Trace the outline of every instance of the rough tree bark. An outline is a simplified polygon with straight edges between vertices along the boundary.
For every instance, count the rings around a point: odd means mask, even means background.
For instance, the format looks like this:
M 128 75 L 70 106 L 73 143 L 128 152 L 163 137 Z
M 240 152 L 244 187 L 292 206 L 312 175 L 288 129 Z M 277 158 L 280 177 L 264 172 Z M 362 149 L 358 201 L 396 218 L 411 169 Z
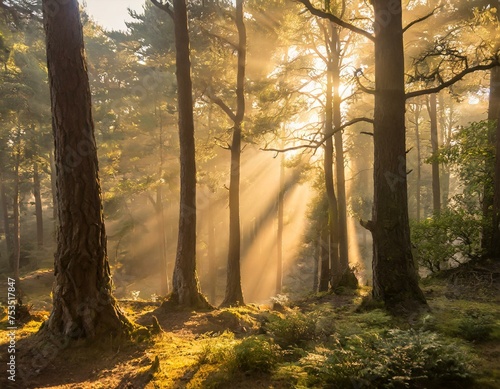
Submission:
M 373 219 L 368 224 L 372 232 L 374 244 L 373 273 L 373 296 L 382 299 L 389 309 L 412 309 L 416 306 L 426 305 L 426 300 L 418 285 L 418 279 L 411 250 L 407 196 L 407 175 L 406 162 L 404 64 L 402 19 L 402 8 L 400 0 L 373 0 L 376 21 L 375 52 L 375 75 L 374 146 L 374 196 Z
M 56 231 L 57 227 L 57 199 L 56 172 L 56 168 L 54 154 L 52 150 L 50 150 L 49 158 L 50 160 L 50 181 L 51 185 L 52 203 L 52 214 L 54 221 L 54 228 Z
M 488 119 L 496 122 L 494 141 L 495 149 L 495 170 L 494 177 L 493 200 L 491 215 L 492 219 L 491 232 L 491 239 L 488 243 L 488 251 L 491 256 L 498 259 L 500 258 L 500 173 L 500 66 L 492 69 L 491 73 L 490 88 Z
M 98 162 L 91 107 L 91 97 L 85 59 L 82 29 L 77 0 L 71 0 L 58 3 L 58 8 L 54 9 L 52 1 L 43 0 L 44 26 L 46 34 L 47 57 L 55 149 L 55 163 L 57 171 L 57 194 L 58 216 L 57 249 L 55 257 L 55 284 L 53 292 L 53 308 L 47 324 L 44 328 L 57 335 L 69 338 L 98 338 L 112 334 L 118 336 L 126 333 L 130 328 L 130 323 L 121 311 L 111 293 L 112 284 L 106 249 L 106 236 L 103 215 L 100 183 L 98 173 Z

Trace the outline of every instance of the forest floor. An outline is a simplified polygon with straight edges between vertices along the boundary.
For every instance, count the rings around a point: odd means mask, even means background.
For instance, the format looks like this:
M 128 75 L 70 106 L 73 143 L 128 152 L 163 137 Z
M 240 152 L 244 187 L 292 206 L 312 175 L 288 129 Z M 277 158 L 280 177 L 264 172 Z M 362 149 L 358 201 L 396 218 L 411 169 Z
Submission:
M 140 388 L 278 388 L 407 387 L 393 377 L 390 384 L 377 383 L 376 379 L 370 380 L 338 376 L 356 371 L 356 375 L 364 370 L 353 370 L 352 360 L 335 358 L 342 370 L 320 370 L 329 354 L 325 351 L 331 339 L 343 344 L 340 352 L 346 355 L 366 346 L 359 342 L 355 348 L 347 342 L 353 339 L 367 339 L 368 334 L 379 338 L 385 333 L 396 330 L 437 334 L 437 341 L 452 342 L 452 352 L 467 359 L 468 369 L 475 382 L 465 379 L 462 383 L 442 381 L 436 387 L 412 383 L 409 387 L 464 388 L 500 388 L 500 269 L 498 265 L 478 266 L 449 271 L 423 281 L 422 285 L 431 309 L 430 313 L 416 313 L 405 318 L 394 318 L 368 300 L 369 289 L 310 295 L 302 300 L 272 307 L 255 305 L 204 312 L 166 311 L 159 302 L 120 299 L 120 305 L 129 317 L 139 324 L 150 328 L 156 316 L 162 332 L 116 345 L 111 338 L 97 346 L 65 348 L 49 342 L 41 343 L 35 334 L 50 312 L 50 273 L 38 271 L 25 276 L 22 281 L 25 293 L 38 297 L 32 300 L 31 317 L 16 333 L 17 363 L 18 372 L 15 383 L 7 381 L 6 368 L 0 377 L 0 388 L 79 388 L 83 389 Z M 0 342 L 0 365 L 7 366 L 7 331 L 2 331 Z M 391 350 L 390 358 L 398 359 L 397 351 L 406 345 Z M 7 329 L 5 312 L 0 322 L 0 329 Z M 373 358 L 373 349 L 356 354 Z M 423 343 L 426 335 L 419 335 Z

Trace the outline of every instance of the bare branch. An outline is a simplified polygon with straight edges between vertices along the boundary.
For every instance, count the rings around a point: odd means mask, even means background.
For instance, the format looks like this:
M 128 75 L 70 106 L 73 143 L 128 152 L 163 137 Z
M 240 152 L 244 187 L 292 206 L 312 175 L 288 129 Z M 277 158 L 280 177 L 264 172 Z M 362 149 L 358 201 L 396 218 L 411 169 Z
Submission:
M 426 15 L 410 22 L 408 25 L 403 28 L 403 33 L 404 33 L 412 27 L 417 24 L 426 20 L 431 17 L 435 14 L 437 10 L 441 9 L 443 6 L 441 5 L 434 9 L 433 11 Z
M 419 96 L 436 93 L 454 84 L 464 78 L 466 75 L 477 71 L 488 70 L 500 65 L 498 58 L 488 64 L 482 65 L 478 65 L 471 67 L 465 69 L 447 81 L 443 82 L 439 85 L 435 87 L 406 93 L 405 99 L 408 99 Z
M 227 150 L 231 150 L 231 147 L 228 142 L 224 141 L 220 138 L 218 137 L 213 138 L 218 142 L 219 142 L 218 145 L 220 147 L 223 149 Z M 225 145 L 222 144 L 225 143 Z
M 362 117 L 361 118 L 357 118 L 350 121 L 340 126 L 335 128 L 331 133 L 327 135 L 322 139 L 318 141 L 316 140 L 311 140 L 309 144 L 295 146 L 287 148 L 282 149 L 270 148 L 260 148 L 264 151 L 283 152 L 296 150 L 303 149 L 318 149 L 324 142 L 332 137 L 337 133 L 350 126 L 355 124 L 359 122 L 367 122 L 372 124 L 374 123 L 373 119 Z
M 316 8 L 311 4 L 310 0 L 296 0 L 303 4 L 311 14 L 322 18 L 327 19 L 336 24 L 342 27 L 346 28 L 367 38 L 372 41 L 375 41 L 375 37 L 367 31 L 353 25 L 339 18 L 334 15 L 324 11 Z

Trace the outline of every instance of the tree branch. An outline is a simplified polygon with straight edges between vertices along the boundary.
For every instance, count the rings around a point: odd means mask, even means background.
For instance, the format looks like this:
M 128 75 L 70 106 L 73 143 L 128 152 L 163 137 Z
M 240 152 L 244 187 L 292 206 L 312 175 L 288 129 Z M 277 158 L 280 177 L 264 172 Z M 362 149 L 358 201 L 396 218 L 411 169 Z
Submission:
M 334 15 L 324 11 L 316 8 L 311 4 L 310 0 L 296 0 L 303 4 L 307 9 L 310 13 L 321 18 L 327 19 L 341 27 L 343 27 L 361 35 L 367 38 L 372 41 L 375 41 L 375 37 L 367 31 L 353 25 L 339 18 Z
M 375 229 L 375 225 L 373 221 L 371 220 L 363 221 L 365 220 L 360 219 L 359 221 L 361 226 L 373 233 Z
M 372 94 L 372 95 L 376 93 L 376 91 L 377 90 L 368 88 L 361 84 L 361 80 L 360 82 L 358 71 L 357 70 L 354 76 L 357 84 L 359 88 L 362 91 L 368 94 Z
M 260 149 L 264 151 L 283 152 L 296 150 L 309 148 L 312 149 L 317 149 L 327 140 L 333 137 L 337 133 L 350 126 L 355 124 L 359 122 L 367 122 L 372 124 L 374 123 L 373 119 L 363 117 L 359 118 L 356 118 L 340 126 L 335 128 L 330 134 L 324 136 L 324 138 L 318 141 L 312 139 L 309 144 L 304 145 L 300 145 L 282 149 L 270 148 L 272 149 L 264 148 Z
M 235 114 L 227 104 L 220 98 L 218 96 L 214 96 L 208 89 L 207 91 L 207 95 L 210 100 L 215 104 L 220 107 L 233 122 L 236 122 L 237 119 Z
M 466 75 L 477 71 L 488 70 L 500 65 L 499 59 L 494 59 L 491 63 L 483 65 L 478 65 L 465 69 L 447 81 L 443 82 L 439 85 L 435 87 L 406 93 L 405 95 L 405 99 L 408 99 L 419 96 L 436 93 L 450 86 L 451 86 L 465 77 Z
M 174 15 L 170 5 L 168 2 L 163 3 L 163 0 L 150 0 L 155 6 L 164 11 L 173 19 Z
M 415 20 L 414 20 L 408 24 L 408 25 L 403 28 L 403 34 L 413 26 L 419 23 L 424 21 L 429 18 L 433 16 L 437 10 L 441 9 L 443 6 L 441 5 L 428 14 Z
M 235 43 L 230 41 L 230 40 L 215 33 L 210 32 L 209 30 L 202 26 L 200 26 L 200 29 L 207 35 L 229 45 L 230 46 L 235 50 L 239 49 L 238 48 L 238 45 Z

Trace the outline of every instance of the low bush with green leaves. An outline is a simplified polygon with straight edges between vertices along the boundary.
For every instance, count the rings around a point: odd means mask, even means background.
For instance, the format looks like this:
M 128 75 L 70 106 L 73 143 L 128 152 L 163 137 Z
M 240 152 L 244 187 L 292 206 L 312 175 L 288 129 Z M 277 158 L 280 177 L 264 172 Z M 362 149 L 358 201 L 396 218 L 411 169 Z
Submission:
M 236 365 L 242 372 L 268 373 L 272 371 L 276 366 L 278 362 L 280 354 L 280 348 L 269 339 L 262 336 L 250 336 L 234 347 Z
M 308 341 L 313 340 L 316 336 L 316 328 L 317 318 L 311 314 L 305 314 L 298 311 L 287 312 L 287 315 L 283 317 L 277 315 L 270 318 L 266 326 L 267 331 L 272 335 L 276 342 L 278 344 L 283 348 L 287 348 L 295 346 L 302 346 Z
M 470 361 L 466 353 L 458 345 L 449 343 L 443 340 L 435 333 L 412 330 L 390 330 L 385 334 L 367 333 L 351 337 L 346 344 L 336 343 L 335 347 L 317 349 L 300 360 L 300 364 L 309 375 L 309 386 L 316 386 L 342 388 L 362 387 L 367 388 L 397 388 L 462 387 L 453 385 L 463 385 L 470 382 Z
M 476 311 L 468 311 L 464 317 L 459 321 L 457 335 L 469 341 L 475 341 L 479 342 L 488 340 L 490 338 L 495 326 L 495 321 L 493 316 L 489 315 Z
M 416 257 L 419 265 L 429 270 L 434 273 L 439 271 L 451 261 L 460 262 L 459 258 L 463 258 L 467 260 L 477 258 L 481 255 L 480 233 L 482 224 L 481 220 L 476 214 L 472 213 L 461 207 L 456 207 L 445 210 L 440 214 L 411 225 L 411 238 L 416 250 Z

